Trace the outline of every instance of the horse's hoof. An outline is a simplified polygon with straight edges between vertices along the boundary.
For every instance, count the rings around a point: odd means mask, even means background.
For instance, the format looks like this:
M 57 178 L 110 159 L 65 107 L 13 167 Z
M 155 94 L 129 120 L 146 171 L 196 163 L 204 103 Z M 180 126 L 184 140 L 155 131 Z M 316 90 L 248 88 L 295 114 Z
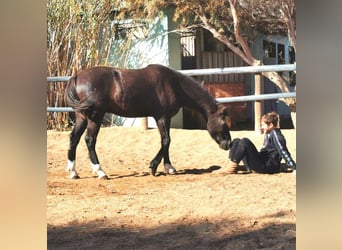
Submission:
M 150 174 L 154 176 L 156 175 L 156 169 L 151 167 L 150 168 Z
M 69 178 L 73 179 L 80 179 L 79 175 L 74 175 Z
M 103 180 L 109 180 L 109 177 L 107 175 L 103 175 L 105 176 L 98 177 L 98 179 Z
M 172 175 L 176 174 L 176 169 L 170 164 L 165 164 L 164 167 L 165 173 L 168 174 Z

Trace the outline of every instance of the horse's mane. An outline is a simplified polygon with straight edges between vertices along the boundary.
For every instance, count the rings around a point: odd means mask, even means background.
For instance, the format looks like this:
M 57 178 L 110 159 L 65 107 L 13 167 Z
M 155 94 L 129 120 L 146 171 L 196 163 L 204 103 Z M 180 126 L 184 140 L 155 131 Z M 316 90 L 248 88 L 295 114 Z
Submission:
M 174 72 L 177 76 L 177 84 L 182 92 L 186 95 L 185 98 L 181 98 L 183 105 L 187 107 L 201 112 L 207 120 L 207 114 L 216 112 L 218 106 L 215 100 L 205 88 L 197 81 L 191 77 L 174 70 Z

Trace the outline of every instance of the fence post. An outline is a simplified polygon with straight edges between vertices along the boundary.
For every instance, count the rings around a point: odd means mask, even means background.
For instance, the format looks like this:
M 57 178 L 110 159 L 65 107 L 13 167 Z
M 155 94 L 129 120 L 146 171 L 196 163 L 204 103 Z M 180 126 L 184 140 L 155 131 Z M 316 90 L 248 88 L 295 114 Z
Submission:
M 148 128 L 148 117 L 142 117 L 141 120 L 141 127 L 143 130 L 147 130 Z
M 263 100 L 256 100 L 254 103 L 254 118 L 255 116 L 254 122 L 255 132 L 258 134 L 262 133 L 261 132 L 261 128 L 260 124 L 261 116 L 263 112 Z M 262 74 L 260 73 L 256 73 L 254 77 L 255 77 L 255 88 L 254 93 L 255 95 L 259 95 L 263 92 L 262 83 Z

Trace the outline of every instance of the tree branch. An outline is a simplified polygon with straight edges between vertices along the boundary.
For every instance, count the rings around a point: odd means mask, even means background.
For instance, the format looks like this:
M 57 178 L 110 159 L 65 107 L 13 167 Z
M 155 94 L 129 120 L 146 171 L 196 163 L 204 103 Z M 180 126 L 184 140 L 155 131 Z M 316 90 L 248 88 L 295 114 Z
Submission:
M 239 20 L 236 8 L 237 6 L 237 1 L 235 0 L 228 0 L 229 2 L 232 15 L 233 19 L 234 27 L 234 32 L 236 40 L 241 46 L 247 59 L 247 61 L 245 61 L 251 65 L 259 65 L 260 63 L 260 61 L 255 59 L 252 54 L 248 45 L 246 41 L 242 36 L 240 30 L 240 20 Z
M 203 6 L 199 4 L 199 10 L 197 13 L 197 14 L 202 22 L 203 23 L 202 27 L 210 31 L 213 35 L 216 38 L 223 43 L 236 54 L 243 59 L 246 63 L 250 64 L 250 60 L 249 59 L 246 55 L 240 48 L 236 46 L 225 36 L 221 34 L 216 30 L 214 26 L 210 24 L 209 20 L 207 18 L 203 9 Z
M 281 3 L 281 8 L 280 10 L 284 17 L 284 22 L 287 28 L 288 32 L 288 36 L 291 44 L 294 49 L 295 53 L 296 51 L 296 38 L 295 19 L 294 21 L 295 16 L 294 9 L 295 11 L 294 5 L 294 1 L 292 0 L 283 0 Z
M 236 54 L 242 58 L 247 64 L 252 65 L 263 65 L 263 63 L 255 58 L 254 57 L 247 42 L 241 34 L 239 18 L 237 12 L 236 5 L 237 7 L 237 0 L 228 0 L 229 2 L 234 24 L 234 33 L 236 41 L 242 46 L 242 50 L 238 47 L 233 44 L 226 36 L 219 33 L 215 27 L 211 24 L 206 16 L 202 5 L 200 3 L 198 6 L 198 12 L 196 13 L 199 17 L 203 24 L 203 28 L 209 30 L 213 35 L 216 38 L 226 45 L 230 49 Z M 272 81 L 280 88 L 282 92 L 289 92 L 287 85 L 283 78 L 276 72 L 263 72 L 262 75 L 266 77 Z

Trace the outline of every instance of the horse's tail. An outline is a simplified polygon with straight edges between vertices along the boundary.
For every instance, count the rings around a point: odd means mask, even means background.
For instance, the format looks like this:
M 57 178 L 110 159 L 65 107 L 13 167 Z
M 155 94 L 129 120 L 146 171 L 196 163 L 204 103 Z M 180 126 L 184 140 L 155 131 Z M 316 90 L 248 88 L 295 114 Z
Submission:
M 75 111 L 81 112 L 87 110 L 91 105 L 88 100 L 88 98 L 85 98 L 81 100 L 78 96 L 76 89 L 77 77 L 77 75 L 73 76 L 72 76 L 67 83 L 66 90 L 65 88 L 65 93 L 64 98 L 65 96 L 65 102 L 68 106 L 72 107 Z

